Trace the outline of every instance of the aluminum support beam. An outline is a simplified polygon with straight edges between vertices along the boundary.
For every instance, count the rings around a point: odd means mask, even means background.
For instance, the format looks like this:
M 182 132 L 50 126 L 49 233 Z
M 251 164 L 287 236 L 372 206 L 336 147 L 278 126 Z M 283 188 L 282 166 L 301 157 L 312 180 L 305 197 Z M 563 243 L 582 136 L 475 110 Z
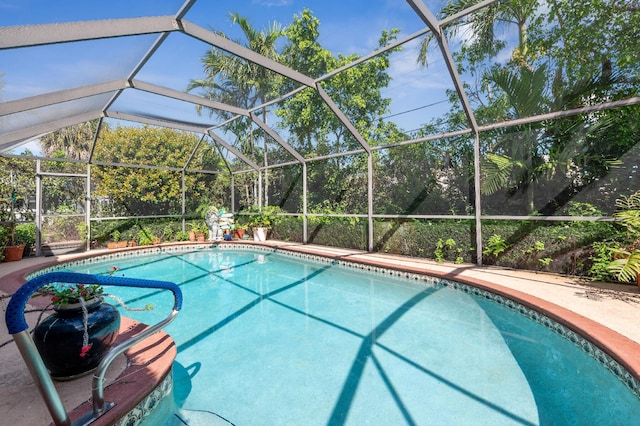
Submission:
M 308 174 L 306 162 L 302 164 L 303 170 L 303 244 L 308 244 L 308 202 L 307 204 L 308 192 L 307 186 L 308 182 L 307 175 Z
M 482 209 L 481 180 L 480 157 L 480 145 L 479 134 L 475 132 L 474 139 L 474 214 L 476 233 L 476 264 L 481 267 L 482 263 L 482 259 L 483 255 L 482 250 Z
M 196 0 L 185 0 L 185 1 L 178 12 L 177 13 L 175 17 L 176 20 L 182 19 L 196 2 Z
M 173 16 L 130 18 L 46 24 L 13 26 L 0 28 L 0 50 L 11 48 L 35 46 L 80 41 L 167 32 L 180 30 Z
M 200 96 L 194 95 L 145 82 L 138 80 L 133 80 L 132 83 L 134 88 L 150 93 L 159 95 L 210 108 L 229 112 L 236 115 L 249 116 L 249 111 L 219 102 L 209 100 Z
M 258 171 L 260 170 L 260 166 L 253 161 L 247 157 L 234 147 L 228 143 L 223 139 L 214 133 L 212 132 L 208 132 L 208 135 L 217 143 L 221 145 L 231 152 L 237 157 L 246 163 L 255 170 Z
M 305 159 L 293 148 L 280 137 L 273 129 L 269 127 L 266 123 L 259 119 L 255 113 L 251 112 L 251 119 L 272 138 L 293 156 L 301 163 L 304 163 Z
M 182 226 L 181 228 L 184 233 L 186 230 L 186 178 L 184 168 L 181 172 L 181 222 Z
M 373 155 L 371 151 L 368 154 L 368 162 L 367 185 L 367 193 L 368 199 L 367 210 L 368 232 L 368 251 L 373 253 L 374 247 L 374 233 L 373 210 Z
M 92 163 L 95 150 L 95 149 L 102 126 L 104 118 L 105 117 L 100 117 L 93 138 L 89 154 L 88 161 L 88 165 Z
M 310 87 L 315 87 L 315 83 L 313 79 L 284 65 L 263 56 L 226 38 L 214 33 L 188 21 L 180 21 L 185 33 L 199 40 L 268 69 L 288 78 Z
M 87 231 L 87 236 L 86 234 L 87 242 L 86 249 L 88 252 L 91 248 L 91 193 L 91 165 L 89 162 L 87 165 L 86 181 L 85 208 L 85 223 Z
M 41 95 L 0 103 L 0 116 L 17 113 L 64 102 L 116 91 L 127 87 L 128 83 L 125 79 L 121 79 L 59 91 L 48 93 Z
M 141 115 L 110 111 L 104 113 L 105 117 L 152 125 L 161 127 L 170 128 L 203 134 L 207 133 L 208 126 L 192 124 L 187 124 L 174 121 L 168 121 L 163 119 L 140 116 Z
M 476 240 L 477 249 L 476 254 L 476 260 L 478 265 L 482 265 L 482 232 L 480 215 L 481 215 L 480 179 L 479 158 L 480 153 L 479 146 L 479 139 L 478 126 L 472 109 L 456 67 L 456 65 L 449 48 L 447 40 L 442 31 L 441 27 L 436 18 L 426 6 L 422 0 L 406 0 L 416 13 L 431 30 L 436 39 L 458 96 L 474 136 L 474 180 L 475 202 Z
M 38 136 L 46 134 L 59 129 L 93 120 L 100 117 L 101 112 L 96 110 L 68 117 L 63 118 L 49 122 L 39 124 L 12 132 L 0 134 L 0 152 L 11 148 L 21 143 L 26 142 Z
M 36 160 L 36 173 L 35 178 L 36 182 L 36 207 L 35 216 L 36 234 L 35 236 L 36 256 L 41 256 L 42 232 L 42 183 L 41 164 L 41 160 Z
M 465 9 L 457 13 L 442 19 L 439 23 L 440 27 L 444 27 L 458 20 L 463 17 L 473 13 L 481 9 L 501 0 L 486 0 L 480 2 Z
M 371 149 L 369 145 L 364 139 L 342 111 L 335 103 L 319 84 L 315 86 L 317 90 L 322 99 L 354 137 L 367 153 L 371 152 Z
M 190 153 L 188 158 L 185 163 L 183 167 L 183 171 L 186 170 L 193 159 L 197 151 L 201 145 L 204 140 L 205 136 L 206 135 L 202 135 L 202 136 L 193 148 Z

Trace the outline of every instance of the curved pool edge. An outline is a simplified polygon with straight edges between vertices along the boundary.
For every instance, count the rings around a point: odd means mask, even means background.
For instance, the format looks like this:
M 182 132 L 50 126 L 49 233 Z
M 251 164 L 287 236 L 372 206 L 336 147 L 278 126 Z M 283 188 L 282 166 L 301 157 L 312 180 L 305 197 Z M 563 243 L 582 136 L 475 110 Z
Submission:
M 410 265 L 405 261 L 412 258 L 391 257 L 359 251 L 320 246 L 274 241 L 259 243 L 251 241 L 231 242 L 186 243 L 166 244 L 105 251 L 94 251 L 73 255 L 69 255 L 18 270 L 4 277 L 0 289 L 9 293 L 13 292 L 11 288 L 18 288 L 26 279 L 28 275 L 46 268 L 87 258 L 102 257 L 109 254 L 116 258 L 126 256 L 128 252 L 161 251 L 168 251 L 192 249 L 206 249 L 212 247 L 254 249 L 278 252 L 285 252 L 299 256 L 316 256 L 335 263 L 357 265 L 355 269 L 397 271 L 394 275 L 400 277 L 414 274 L 443 279 L 459 283 L 506 298 L 543 315 L 572 331 L 601 350 L 628 372 L 633 378 L 635 383 L 625 382 L 637 395 L 640 378 L 640 360 L 634 356 L 640 352 L 639 343 L 598 322 L 570 310 L 557 304 L 533 295 L 479 278 L 464 275 L 460 272 L 474 267 L 457 265 L 449 270 L 443 270 L 440 264 L 428 264 Z
M 378 256 L 373 256 L 365 252 L 361 254 L 345 256 L 341 254 L 328 256 L 315 248 L 307 249 L 303 246 L 298 247 L 277 245 L 277 249 L 332 258 L 340 262 L 347 262 L 360 264 L 368 267 L 389 269 L 409 274 L 425 275 L 459 283 L 483 290 L 511 300 L 543 315 L 574 332 L 581 337 L 596 346 L 633 376 L 640 383 L 640 359 L 637 355 L 640 351 L 640 344 L 616 331 L 598 322 L 557 304 L 525 292 L 511 288 L 482 279 L 464 275 L 460 273 L 461 265 L 455 265 L 452 271 L 444 271 L 426 264 L 418 266 L 410 266 L 404 263 L 394 263 L 392 259 L 385 261 Z M 636 386 L 630 386 L 638 395 L 638 387 L 636 383 Z

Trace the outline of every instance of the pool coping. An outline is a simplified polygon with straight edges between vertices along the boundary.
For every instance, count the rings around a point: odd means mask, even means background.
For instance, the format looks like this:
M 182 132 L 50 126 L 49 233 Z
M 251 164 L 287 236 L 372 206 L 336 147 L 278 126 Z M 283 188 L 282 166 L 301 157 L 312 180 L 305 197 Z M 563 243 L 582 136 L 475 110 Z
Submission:
M 410 265 L 402 261 L 405 257 L 382 257 L 362 251 L 269 240 L 265 242 L 243 241 L 228 241 L 197 243 L 172 243 L 153 246 L 145 246 L 105 251 L 92 251 L 69 256 L 18 270 L 4 277 L 0 290 L 11 293 L 25 282 L 25 278 L 28 274 L 65 263 L 112 254 L 114 259 L 127 257 L 127 253 L 132 252 L 155 250 L 162 252 L 182 251 L 192 249 L 206 249 L 211 247 L 253 249 L 288 253 L 300 256 L 313 256 L 339 263 L 345 263 L 363 266 L 359 269 L 372 270 L 389 270 L 398 272 L 397 276 L 409 276 L 413 274 L 443 279 L 467 285 L 513 301 L 529 309 L 536 311 L 570 330 L 582 338 L 594 345 L 626 370 L 635 379 L 633 384 L 627 383 L 628 387 L 637 394 L 640 380 L 640 359 L 634 355 L 640 353 L 640 344 L 608 327 L 557 304 L 527 293 L 482 279 L 463 275 L 457 269 L 443 270 L 428 264 Z M 154 378 L 157 387 L 166 382 L 167 374 Z

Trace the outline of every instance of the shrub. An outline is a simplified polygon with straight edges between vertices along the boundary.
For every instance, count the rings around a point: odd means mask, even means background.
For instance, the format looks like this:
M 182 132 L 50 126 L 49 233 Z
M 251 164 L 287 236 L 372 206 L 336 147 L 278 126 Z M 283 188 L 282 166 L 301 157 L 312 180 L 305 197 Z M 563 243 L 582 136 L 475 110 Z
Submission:
M 177 231 L 175 235 L 175 240 L 178 241 L 188 241 L 189 239 L 189 233 L 185 231 Z
M 25 223 L 16 225 L 15 230 L 15 240 L 17 245 L 25 245 L 24 253 L 26 257 L 31 254 L 35 245 L 36 235 L 36 227 L 35 223 Z
M 486 244 L 486 248 L 483 250 L 483 254 L 496 258 L 508 248 L 509 244 L 505 241 L 501 235 L 497 234 L 493 234 L 488 240 Z

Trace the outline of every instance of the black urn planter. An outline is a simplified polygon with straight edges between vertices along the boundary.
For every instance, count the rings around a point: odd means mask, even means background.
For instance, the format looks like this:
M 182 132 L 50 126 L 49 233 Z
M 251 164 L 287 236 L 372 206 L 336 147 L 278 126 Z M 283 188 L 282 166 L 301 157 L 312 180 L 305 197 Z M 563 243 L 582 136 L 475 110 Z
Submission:
M 83 346 L 84 328 L 84 316 L 80 304 L 69 305 L 55 308 L 56 312 L 36 327 L 33 334 L 33 340 L 52 378 L 56 380 L 71 380 L 91 373 L 98 365 L 117 337 L 120 325 L 120 314 L 114 306 L 102 302 L 102 298 L 86 301 L 87 314 L 87 326 L 88 346 Z

